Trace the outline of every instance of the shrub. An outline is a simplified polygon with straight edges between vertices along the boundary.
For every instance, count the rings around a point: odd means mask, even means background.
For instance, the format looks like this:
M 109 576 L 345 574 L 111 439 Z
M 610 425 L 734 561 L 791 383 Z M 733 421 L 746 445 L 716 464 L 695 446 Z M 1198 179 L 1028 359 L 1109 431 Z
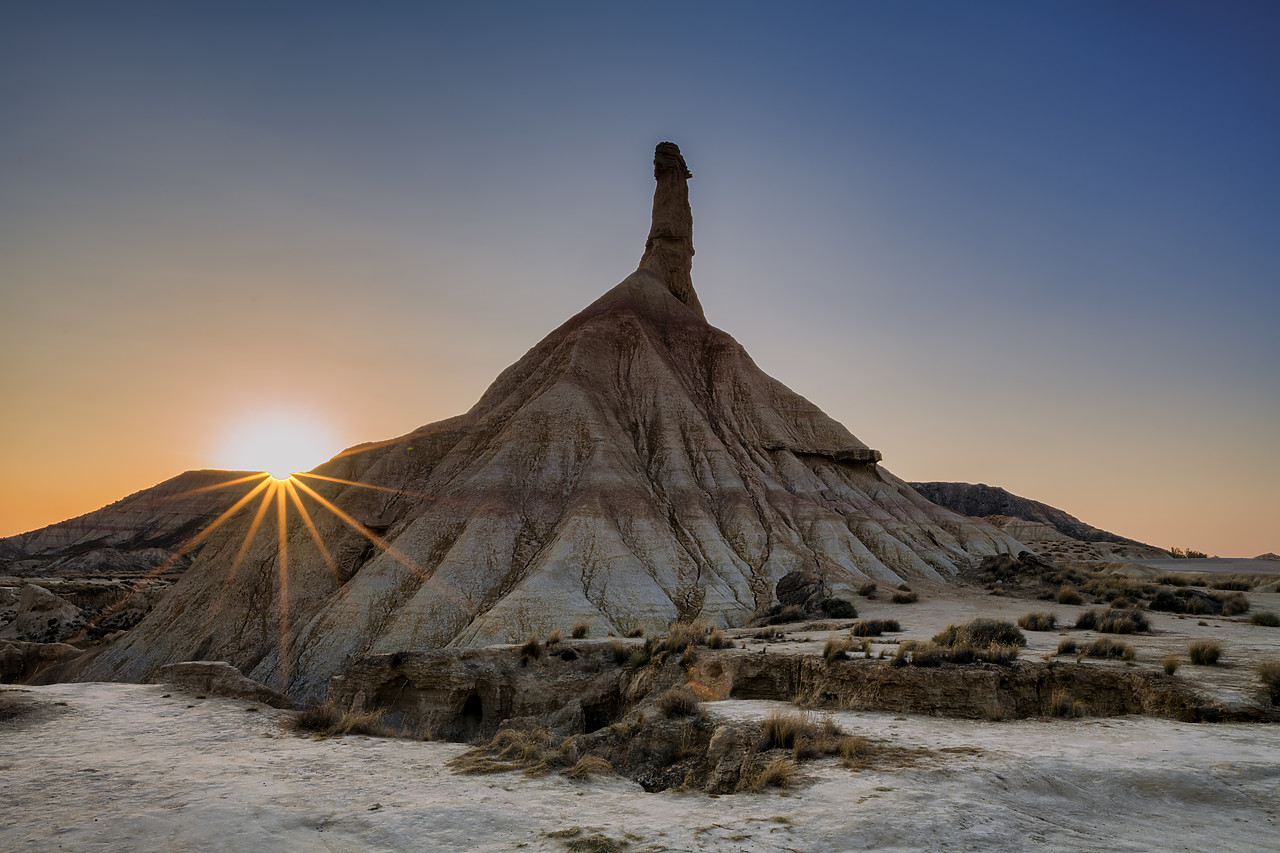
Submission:
M 1171 654 L 1163 657 L 1162 664 L 1164 670 L 1167 675 L 1174 675 L 1181 664 L 1180 658 L 1176 655 Z
M 665 642 L 665 649 L 674 652 L 681 652 L 691 646 L 705 642 L 707 632 L 705 624 L 698 622 L 691 623 L 675 623 L 670 626 Z
M 1084 703 L 1072 700 L 1066 690 L 1053 690 L 1050 701 L 1049 714 L 1055 717 L 1079 717 L 1084 716 Z
M 1196 665 L 1210 666 L 1218 664 L 1221 655 L 1221 645 L 1217 640 L 1202 639 L 1192 640 L 1188 647 L 1188 655 L 1192 663 Z
M 1095 630 L 1101 633 L 1128 634 L 1149 631 L 1149 621 L 1140 611 L 1125 609 L 1112 609 L 1105 611 L 1092 609 L 1080 613 L 1074 625 L 1076 629 Z
M 873 619 L 857 621 L 850 628 L 851 636 L 862 637 L 880 636 L 886 632 L 897 632 L 901 630 L 899 621 L 895 619 Z
M 530 638 L 521 648 L 521 654 L 522 658 L 529 658 L 536 659 L 540 658 L 542 652 L 542 648 L 539 642 L 536 638 Z
M 587 637 L 590 627 L 590 623 L 584 620 L 574 624 L 571 629 L 571 637 L 575 639 L 581 639 Z
M 640 638 L 645 636 L 645 629 L 641 626 L 634 626 L 626 632 L 625 636 L 628 638 Z
M 1250 608 L 1250 604 L 1246 596 L 1239 592 L 1235 592 L 1221 599 L 1222 613 L 1225 616 L 1230 616 L 1242 614 L 1248 612 Z
M 739 785 L 737 790 L 749 792 L 759 792 L 768 787 L 788 788 L 797 781 L 799 774 L 798 766 L 790 759 L 783 757 L 777 757 L 772 759 L 759 768 L 750 770 L 742 775 Z
M 806 615 L 803 609 L 795 604 L 784 607 L 774 606 L 766 620 L 766 625 L 772 625 L 805 621 Z
M 1280 660 L 1268 660 L 1258 665 L 1256 671 L 1260 679 L 1268 691 L 1272 704 L 1280 704 Z
M 1050 631 L 1055 629 L 1057 622 L 1056 616 L 1047 612 L 1028 612 L 1018 619 L 1017 625 L 1024 629 L 1034 631 Z
M 909 591 L 899 591 L 894 593 L 891 600 L 896 604 L 906 604 L 918 602 L 918 596 L 915 592 Z
M 1131 645 L 1104 637 L 1096 640 L 1084 647 L 1085 654 L 1090 657 L 1106 659 L 1122 659 L 1128 661 L 1136 659 L 1136 652 Z
M 668 718 L 675 717 L 692 716 L 699 713 L 699 700 L 688 689 L 681 687 L 673 687 L 662 694 L 657 702 L 658 710 Z
M 833 636 L 826 641 L 823 651 L 823 658 L 827 661 L 844 660 L 850 657 L 849 652 L 852 646 L 851 642 L 847 639 L 840 639 Z
M 897 585 L 897 590 L 904 592 L 910 592 L 911 590 L 910 586 L 904 582 Z
M 713 649 L 734 648 L 734 643 L 728 639 L 722 630 L 715 628 L 706 637 L 705 641 L 708 648 Z
M 594 755 L 586 755 L 577 761 L 572 768 L 562 771 L 562 775 L 575 780 L 583 780 L 594 776 L 611 775 L 615 772 L 612 764 L 605 758 Z
M 878 586 L 875 581 L 870 581 L 862 584 L 857 588 L 857 595 L 870 599 L 874 599 Z
M 1280 627 L 1280 616 L 1274 613 L 1265 611 L 1259 612 L 1253 614 L 1250 620 L 1253 624 L 1268 627 Z
M 987 618 L 977 618 L 961 625 L 950 625 L 933 638 L 933 642 L 946 646 L 964 643 L 979 647 L 985 647 L 995 645 L 1008 645 L 1025 646 L 1027 642 L 1025 636 L 1013 623 Z
M 1058 655 L 1076 654 L 1077 650 L 1077 644 L 1075 640 L 1070 638 L 1065 638 L 1059 642 L 1056 653 Z
M 829 597 L 822 600 L 819 604 L 819 609 L 827 616 L 834 619 L 851 619 L 857 617 L 857 611 L 853 604 L 845 599 Z
M 1015 660 L 1018 654 L 1018 645 L 993 644 L 977 646 L 964 642 L 942 645 L 936 642 L 905 641 L 899 644 L 892 662 L 893 666 L 903 666 L 908 664 L 921 667 L 935 667 L 947 662 L 962 664 L 977 662 L 986 662 L 1000 664 L 1008 664 Z
M 1253 579 L 1241 576 L 1232 576 L 1232 577 L 1220 579 L 1212 581 L 1209 585 L 1213 590 L 1246 591 L 1251 590 L 1255 584 Z
M 1157 576 L 1153 579 L 1155 583 L 1180 587 L 1185 587 L 1192 584 L 1191 580 L 1187 575 L 1166 573 Z
M 546 645 L 549 647 L 562 641 L 562 634 L 558 629 L 549 634 L 546 640 Z
M 1064 585 L 1059 588 L 1056 599 L 1059 604 L 1068 605 L 1078 605 L 1083 604 L 1083 598 L 1076 588 L 1070 585 Z
M 395 732 L 381 722 L 385 709 L 362 712 L 350 710 L 343 712 L 328 703 L 308 706 L 297 712 L 291 721 L 291 725 L 295 730 L 314 732 L 327 736 L 345 736 L 351 734 L 385 737 L 393 736 Z

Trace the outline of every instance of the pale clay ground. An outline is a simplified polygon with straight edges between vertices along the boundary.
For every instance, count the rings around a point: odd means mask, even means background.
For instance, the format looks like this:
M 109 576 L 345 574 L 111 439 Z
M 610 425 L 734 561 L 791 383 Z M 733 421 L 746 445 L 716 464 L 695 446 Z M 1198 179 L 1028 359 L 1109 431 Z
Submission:
M 764 851 L 933 850 L 1280 851 L 1280 727 L 1261 725 L 1199 725 L 1141 718 L 991 723 L 881 714 L 835 714 L 846 729 L 929 749 L 973 748 L 903 769 L 854 773 L 829 760 L 804 766 L 815 784 L 787 794 L 738 795 L 650 794 L 622 779 L 575 784 L 555 775 L 532 780 L 516 773 L 473 777 L 455 775 L 444 766 L 461 745 L 354 737 L 323 740 L 299 737 L 281 729 L 282 712 L 240 701 L 195 696 L 162 686 L 94 683 L 12 688 L 50 706 L 45 718 L 2 724 L 0 851 L 564 851 L 565 842 L 545 834 L 577 826 L 630 842 L 625 851 Z M 707 706 L 717 716 L 758 716 L 776 703 L 729 701 Z

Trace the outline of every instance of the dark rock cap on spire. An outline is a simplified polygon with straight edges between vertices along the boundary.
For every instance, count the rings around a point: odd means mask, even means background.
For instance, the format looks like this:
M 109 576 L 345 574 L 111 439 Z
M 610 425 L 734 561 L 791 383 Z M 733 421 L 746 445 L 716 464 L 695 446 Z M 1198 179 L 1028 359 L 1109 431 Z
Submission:
M 651 229 L 639 267 L 660 277 L 674 295 L 705 319 L 704 313 L 692 284 L 691 273 L 693 254 L 693 221 L 688 196 L 687 180 L 692 176 L 677 145 L 670 142 L 661 142 L 655 148 L 654 173 L 657 184 L 654 199 Z

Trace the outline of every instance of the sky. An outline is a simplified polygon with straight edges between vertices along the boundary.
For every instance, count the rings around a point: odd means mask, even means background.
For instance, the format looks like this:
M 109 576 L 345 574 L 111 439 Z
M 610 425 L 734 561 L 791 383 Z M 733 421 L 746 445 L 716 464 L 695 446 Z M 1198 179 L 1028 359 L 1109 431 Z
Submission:
M 813 401 L 884 455 L 884 467 L 905 479 L 985 482 L 1054 505 L 1092 524 L 1149 543 L 1243 557 L 1280 548 L 1280 7 L 1272 3 L 1091 2 L 595 3 L 74 3 L 52 0 L 0 6 L 0 536 L 83 514 L 189 468 L 269 466 L 238 457 L 229 437 L 264 420 L 292 419 L 316 434 L 320 458 L 466 411 L 505 366 L 636 268 L 649 227 L 653 145 L 674 140 L 688 159 L 695 230 L 694 282 L 711 323 L 734 334 L 763 369 Z

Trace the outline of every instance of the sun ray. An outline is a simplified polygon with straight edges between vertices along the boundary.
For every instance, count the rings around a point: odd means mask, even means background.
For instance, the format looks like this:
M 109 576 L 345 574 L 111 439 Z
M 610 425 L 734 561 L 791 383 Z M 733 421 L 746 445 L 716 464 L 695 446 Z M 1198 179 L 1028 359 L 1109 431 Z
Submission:
M 287 509 L 286 490 L 283 485 L 277 485 L 276 498 L 278 529 L 279 587 L 280 631 L 280 658 L 284 685 L 288 685 L 290 672 L 289 655 L 289 582 L 288 558 Z
M 206 629 L 220 610 L 230 585 L 237 574 L 260 528 L 268 509 L 271 505 L 275 491 L 278 487 L 278 483 L 267 481 L 267 490 L 264 494 L 248 530 L 233 560 L 230 572 L 224 580 L 219 593 L 218 599 L 210 609 L 206 621 Z
M 473 616 L 472 610 L 453 592 L 445 588 L 396 548 L 369 530 L 362 524 L 304 483 L 295 479 L 296 486 L 303 490 L 327 509 L 417 576 L 446 598 L 463 612 Z
M 258 480 L 269 475 L 266 471 L 255 473 L 227 481 L 157 498 L 155 502 L 168 501 L 203 493 L 219 490 L 243 483 Z
M 294 485 L 294 481 L 291 477 L 284 485 L 304 524 L 307 528 L 321 555 L 325 561 L 337 585 L 341 587 L 342 583 L 335 561 L 323 541 L 309 513 L 306 509 Z
M 433 496 L 411 491 L 366 484 L 344 479 L 304 472 L 293 474 L 294 478 L 303 477 L 311 479 L 317 479 L 362 488 L 415 497 L 427 498 L 434 500 Z

